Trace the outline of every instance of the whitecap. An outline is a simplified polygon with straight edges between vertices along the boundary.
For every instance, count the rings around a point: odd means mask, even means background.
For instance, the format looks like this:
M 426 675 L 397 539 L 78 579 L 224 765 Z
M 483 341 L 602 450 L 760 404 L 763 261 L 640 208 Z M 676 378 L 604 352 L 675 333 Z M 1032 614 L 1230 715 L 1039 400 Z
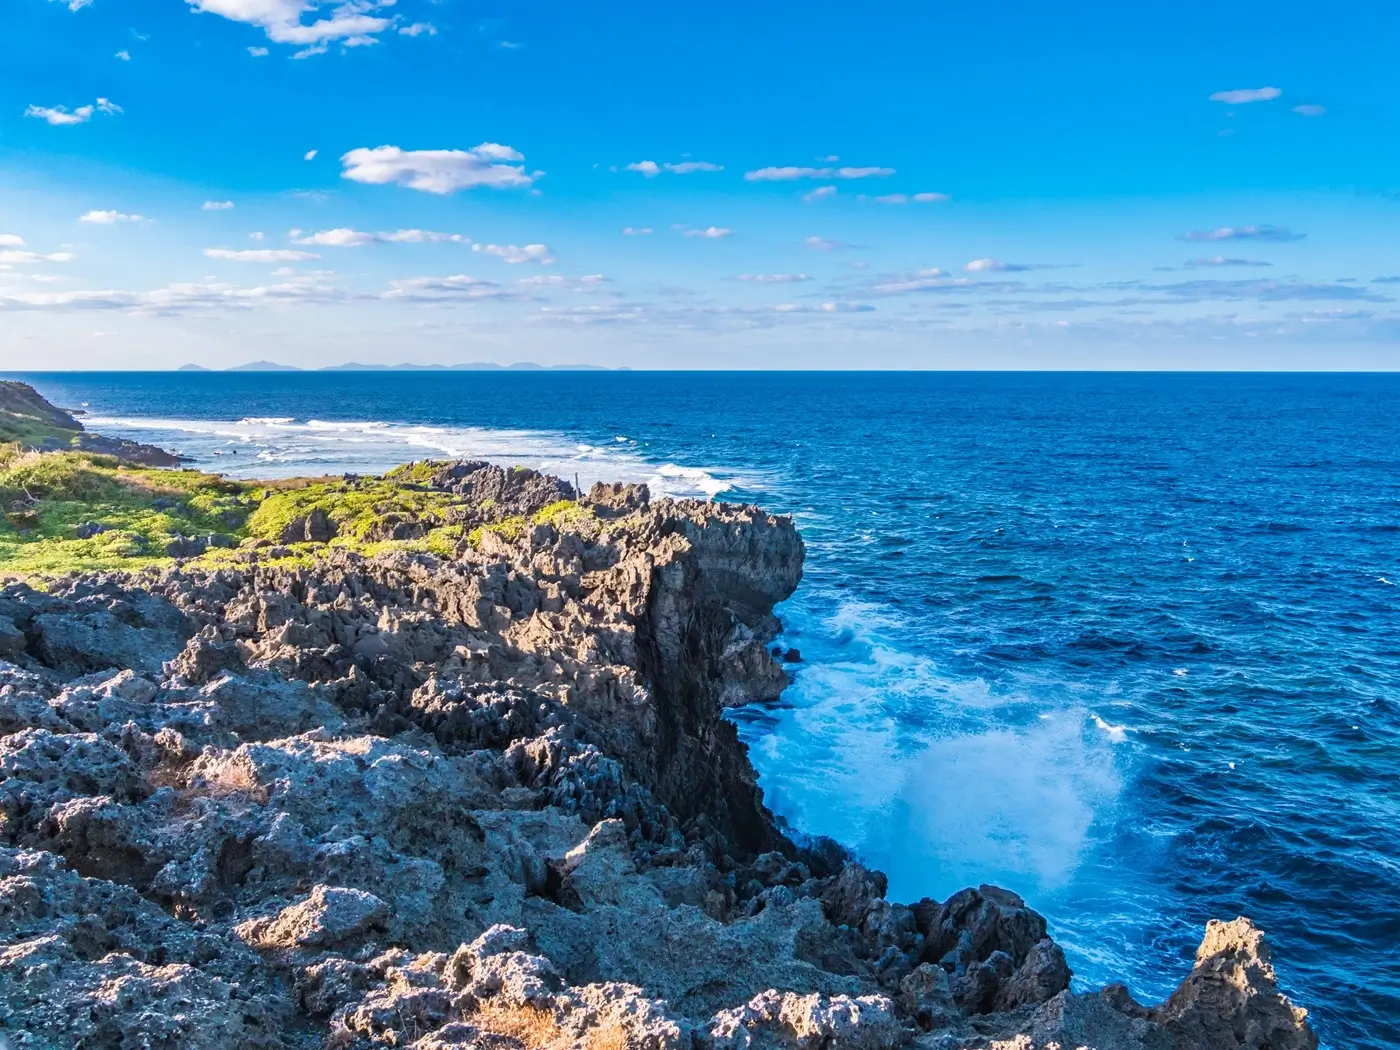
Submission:
M 1115 743 L 1122 743 L 1126 741 L 1127 726 L 1123 725 L 1116 725 L 1109 723 L 1096 714 L 1092 714 L 1092 719 L 1096 727 L 1105 733 L 1109 740 Z
M 266 416 L 227 420 L 126 417 L 93 418 L 92 426 L 108 434 L 175 448 L 198 464 L 214 465 L 232 477 L 286 477 L 306 473 L 380 473 L 413 458 L 479 459 L 508 466 L 527 466 L 573 481 L 576 474 L 585 491 L 596 481 L 646 482 L 656 496 L 714 499 L 735 488 L 763 489 L 763 480 L 748 473 L 742 477 L 729 469 L 651 462 L 628 447 L 586 445 L 574 437 L 555 431 L 398 423 L 384 420 L 308 420 L 298 423 L 294 417 Z M 243 462 L 214 454 L 232 446 L 254 453 Z

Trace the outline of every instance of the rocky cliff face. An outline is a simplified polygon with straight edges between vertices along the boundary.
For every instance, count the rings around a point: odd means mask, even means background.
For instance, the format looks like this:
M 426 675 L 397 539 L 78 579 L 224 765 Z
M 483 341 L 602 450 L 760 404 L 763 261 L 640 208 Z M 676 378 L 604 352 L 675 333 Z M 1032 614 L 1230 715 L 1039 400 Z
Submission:
M 885 900 L 885 882 L 828 841 L 801 850 L 776 829 L 723 706 L 776 697 L 787 679 L 767 648 L 777 628 L 771 609 L 798 586 L 804 549 L 792 523 L 748 507 L 650 500 L 642 488 L 597 488 L 582 505 L 538 518 L 561 494 L 560 483 L 491 485 L 476 466 L 473 484 L 519 501 L 523 527 L 484 531 L 450 558 L 401 552 L 372 560 L 341 552 L 300 568 L 249 551 L 235 567 L 66 580 L 43 593 L 17 583 L 0 592 L 0 1033 L 23 1047 L 297 1048 L 462 1047 L 640 1050 L 772 1047 L 874 1050 L 1061 1047 L 1290 1050 L 1317 1046 L 1302 1014 L 1278 994 L 1261 935 L 1244 920 L 1211 926 L 1194 971 L 1165 1005 L 1145 1008 L 1120 987 L 1079 995 L 1043 920 L 1013 893 L 990 886 L 907 907 Z M 428 483 L 459 488 L 467 472 L 442 469 Z
M 154 446 L 92 433 L 71 413 L 52 405 L 27 384 L 16 381 L 0 381 L 0 442 L 15 442 L 29 449 L 47 450 L 74 449 L 112 456 L 123 462 L 155 467 L 176 467 L 185 461 L 180 457 Z

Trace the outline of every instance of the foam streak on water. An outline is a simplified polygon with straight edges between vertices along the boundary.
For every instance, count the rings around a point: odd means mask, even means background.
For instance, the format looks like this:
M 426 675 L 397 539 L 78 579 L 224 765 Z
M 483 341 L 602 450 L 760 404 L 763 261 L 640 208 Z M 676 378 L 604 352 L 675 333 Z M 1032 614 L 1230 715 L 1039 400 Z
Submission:
M 419 425 L 381 421 L 331 421 L 285 417 L 247 417 L 235 420 L 94 416 L 87 423 L 102 433 L 168 447 L 191 458 L 195 466 L 242 478 L 273 478 L 325 473 L 381 473 L 410 459 L 481 459 L 501 464 L 528 466 L 572 481 L 576 474 L 585 490 L 595 481 L 645 482 L 659 495 L 710 499 L 739 483 L 754 488 L 756 481 L 704 468 L 652 463 L 633 452 L 635 443 L 622 438 L 613 446 L 592 446 L 551 431 Z

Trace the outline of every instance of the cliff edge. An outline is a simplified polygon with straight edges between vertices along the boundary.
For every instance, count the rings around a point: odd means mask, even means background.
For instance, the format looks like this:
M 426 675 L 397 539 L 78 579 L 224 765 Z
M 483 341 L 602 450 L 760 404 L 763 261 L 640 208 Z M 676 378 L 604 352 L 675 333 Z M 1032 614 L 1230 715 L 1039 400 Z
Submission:
M 799 849 L 774 823 L 724 706 L 779 696 L 787 677 L 768 649 L 778 627 L 772 611 L 800 582 L 804 547 L 791 521 L 751 507 L 650 499 L 644 487 L 598 486 L 586 498 L 535 472 L 472 464 L 418 464 L 397 474 L 398 501 L 354 503 L 381 481 L 260 496 L 231 543 L 129 572 L 93 572 L 0 590 L 0 1031 L 17 1047 L 314 1048 L 685 1050 L 705 1048 L 1098 1050 L 1309 1050 L 1318 1046 L 1301 1011 L 1279 995 L 1263 937 L 1246 919 L 1211 924 L 1190 975 L 1165 1004 L 1144 1007 L 1119 986 L 1080 995 L 1043 919 L 1013 893 L 989 885 L 906 907 L 884 899 L 885 881 L 829 841 Z

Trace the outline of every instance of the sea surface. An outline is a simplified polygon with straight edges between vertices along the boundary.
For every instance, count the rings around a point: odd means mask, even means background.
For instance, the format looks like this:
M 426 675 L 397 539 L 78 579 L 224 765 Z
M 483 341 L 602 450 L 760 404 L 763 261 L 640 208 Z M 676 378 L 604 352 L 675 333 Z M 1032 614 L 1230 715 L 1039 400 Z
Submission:
M 1142 1001 L 1163 998 L 1186 972 L 1206 920 L 1247 914 L 1268 931 L 1284 989 L 1310 1009 L 1326 1046 L 1400 1048 L 1400 375 L 565 373 L 382 374 L 52 374 L 27 377 L 55 402 L 88 410 L 92 428 L 184 450 L 203 466 L 242 476 L 374 471 L 413 458 L 464 456 L 541 467 L 573 480 L 647 480 L 656 492 L 751 502 L 794 515 L 809 547 L 805 581 L 780 613 L 803 660 L 781 706 L 735 711 L 770 805 L 796 832 L 833 835 L 889 875 L 894 898 L 942 897 L 969 883 L 1011 886 L 1047 915 L 1083 987 L 1123 978 Z

